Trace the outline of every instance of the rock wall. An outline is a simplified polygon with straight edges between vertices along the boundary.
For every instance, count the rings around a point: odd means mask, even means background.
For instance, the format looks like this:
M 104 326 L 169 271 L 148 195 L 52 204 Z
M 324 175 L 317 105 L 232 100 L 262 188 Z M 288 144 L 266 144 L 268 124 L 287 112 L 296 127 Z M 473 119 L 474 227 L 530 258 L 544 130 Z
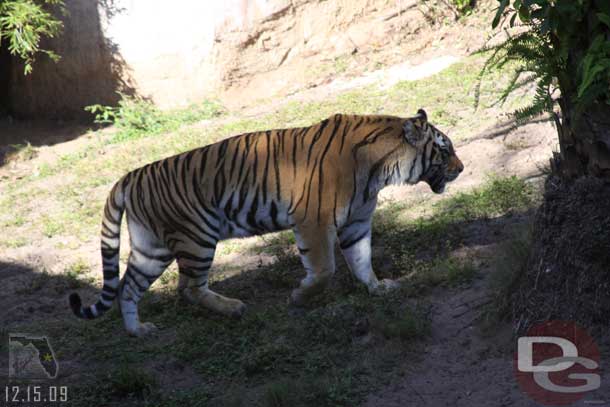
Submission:
M 41 57 L 35 64 L 33 74 L 24 77 L 19 63 L 12 64 L 8 90 L 10 110 L 14 116 L 44 118 L 71 118 L 84 116 L 83 107 L 94 103 L 113 104 L 119 99 L 117 92 L 136 94 L 150 99 L 163 108 L 177 107 L 212 97 L 220 98 L 230 106 L 247 104 L 257 99 L 289 94 L 299 89 L 315 86 L 326 77 L 345 71 L 348 62 L 360 69 L 371 69 L 380 62 L 374 56 L 386 52 L 386 60 L 401 61 L 402 51 L 409 52 L 409 37 L 429 26 L 415 6 L 416 1 L 403 0 L 240 0 L 212 1 L 166 0 L 65 0 L 69 15 L 64 17 L 65 29 L 62 36 L 48 43 L 63 58 L 56 64 Z

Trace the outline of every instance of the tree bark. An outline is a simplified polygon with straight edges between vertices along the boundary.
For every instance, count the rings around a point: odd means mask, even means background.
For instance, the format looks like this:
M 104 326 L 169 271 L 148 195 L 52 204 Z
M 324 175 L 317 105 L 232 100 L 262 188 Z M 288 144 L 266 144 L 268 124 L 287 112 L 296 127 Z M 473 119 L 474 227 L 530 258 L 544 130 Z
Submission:
M 598 103 L 583 112 L 577 112 L 573 105 L 563 97 L 559 102 L 562 113 L 562 118 L 554 117 L 558 132 L 560 151 L 551 160 L 551 166 L 555 173 L 565 178 L 571 179 L 586 175 L 610 179 L 610 106 Z

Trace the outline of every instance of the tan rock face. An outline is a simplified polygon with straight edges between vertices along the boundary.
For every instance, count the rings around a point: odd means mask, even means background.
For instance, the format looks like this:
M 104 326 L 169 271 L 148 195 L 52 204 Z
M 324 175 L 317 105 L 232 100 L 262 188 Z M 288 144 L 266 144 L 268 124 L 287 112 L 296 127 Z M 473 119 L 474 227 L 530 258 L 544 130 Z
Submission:
M 95 103 L 114 104 L 119 98 L 117 92 L 139 95 L 150 99 L 163 108 L 182 106 L 208 98 L 219 98 L 231 108 L 252 104 L 255 100 L 286 95 L 323 84 L 342 76 L 355 75 L 405 61 L 406 56 L 418 50 L 429 52 L 450 27 L 444 26 L 431 27 L 413 0 L 230 0 L 226 1 L 110 0 L 95 2 L 88 0 L 65 0 L 69 14 L 65 19 L 65 34 L 49 43 L 63 58 L 57 65 L 41 56 L 36 64 L 32 75 L 24 77 L 19 63 L 12 63 L 9 94 L 11 111 L 18 116 L 54 118 L 87 117 L 81 108 Z M 458 38 L 452 40 L 453 49 L 460 48 L 459 27 Z

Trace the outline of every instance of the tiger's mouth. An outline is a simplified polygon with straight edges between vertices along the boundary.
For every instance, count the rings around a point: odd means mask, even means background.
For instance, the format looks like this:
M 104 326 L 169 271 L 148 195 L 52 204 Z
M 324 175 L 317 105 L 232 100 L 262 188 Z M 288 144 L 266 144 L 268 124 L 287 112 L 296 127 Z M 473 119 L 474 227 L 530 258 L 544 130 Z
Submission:
M 455 180 L 459 176 L 460 172 L 449 172 L 437 171 L 432 174 L 428 174 L 421 179 L 426 182 L 434 193 L 440 194 L 444 192 L 446 187 L 446 184 Z
M 426 182 L 434 193 L 440 194 L 444 192 L 447 180 L 442 170 L 440 171 L 438 170 L 424 175 L 421 179 Z
M 454 172 L 448 172 L 446 175 L 446 182 L 451 182 L 458 178 L 460 172 L 456 171 Z
M 443 193 L 445 190 L 446 185 L 446 181 L 444 179 L 440 182 L 439 182 L 432 184 L 429 183 L 430 186 L 433 192 L 439 194 Z

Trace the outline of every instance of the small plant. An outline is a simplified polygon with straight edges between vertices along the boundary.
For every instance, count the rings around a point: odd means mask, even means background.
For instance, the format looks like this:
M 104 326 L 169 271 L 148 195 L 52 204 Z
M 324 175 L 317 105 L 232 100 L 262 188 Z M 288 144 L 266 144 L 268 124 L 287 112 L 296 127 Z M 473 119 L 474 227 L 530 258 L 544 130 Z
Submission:
M 533 200 L 532 195 L 532 187 L 523 180 L 515 176 L 505 177 L 491 176 L 483 186 L 467 193 L 460 193 L 448 200 L 440 202 L 439 207 L 446 215 L 456 219 L 460 218 L 465 220 L 470 219 L 492 217 L 512 211 L 517 211 L 524 210 L 531 206 Z
M 169 285 L 178 280 L 178 273 L 174 270 L 167 270 L 160 276 L 159 281 L 164 285 Z
M 401 309 L 403 310 L 395 310 L 391 313 L 378 311 L 372 318 L 371 325 L 382 334 L 385 338 L 397 338 L 403 341 L 410 341 L 423 338 L 429 331 L 429 320 L 421 310 Z
M 88 281 L 83 279 L 83 276 L 91 271 L 91 267 L 86 261 L 82 259 L 78 259 L 77 261 L 67 266 L 64 270 L 64 274 L 66 278 L 65 286 L 70 289 L 74 289 L 79 288 L 83 286 L 85 282 L 93 282 L 94 280 L 91 276 Z M 65 287 L 61 287 L 60 291 L 66 288 Z
M 110 106 L 106 106 L 99 104 L 87 106 L 84 109 L 84 110 L 94 115 L 94 123 L 101 124 L 112 124 L 116 121 L 118 114 L 118 108 Z
M 40 274 L 38 274 L 24 287 L 16 290 L 16 293 L 21 295 L 26 294 L 33 294 L 41 289 L 50 281 L 50 277 L 49 273 L 44 269 Z
M 486 317 L 494 321 L 502 320 L 510 316 L 511 312 L 511 299 L 526 269 L 532 243 L 532 233 L 529 227 L 525 227 L 514 232 L 513 237 L 500 245 L 499 254 L 493 262 L 494 273 L 491 275 L 490 286 L 493 298 L 492 305 L 487 313 Z
M 112 394 L 118 397 L 131 397 L 144 398 L 150 395 L 156 386 L 156 381 L 154 377 L 144 370 L 123 364 L 112 374 L 108 378 L 108 385 Z
M 473 1 L 471 0 L 451 0 L 451 1 L 453 5 L 460 13 L 464 14 L 472 10 Z
M 116 142 L 172 131 L 183 125 L 188 124 L 218 116 L 224 111 L 221 105 L 212 101 L 207 101 L 182 109 L 170 111 L 163 111 L 158 108 L 150 101 L 137 96 L 128 96 L 120 93 L 121 99 L 116 107 L 97 104 L 85 107 L 85 111 L 94 115 L 94 122 L 100 124 L 114 124 L 119 131 L 112 141 Z
M 294 406 L 296 402 L 295 397 L 295 388 L 298 388 L 298 383 L 287 380 L 278 380 L 267 385 L 264 392 L 264 407 L 290 407 Z
M 38 150 L 32 146 L 30 142 L 25 143 L 27 144 L 14 144 L 9 146 L 17 152 L 13 155 L 20 161 L 28 161 L 36 158 L 38 154 Z
M 76 277 L 90 272 L 91 271 L 91 267 L 90 266 L 86 261 L 82 259 L 78 259 L 77 261 L 69 265 L 66 269 L 66 274 L 72 276 Z
M 444 261 L 439 264 L 436 271 L 442 273 L 446 282 L 450 286 L 454 286 L 472 281 L 477 274 L 477 270 L 471 262 L 464 260 L 457 260 L 452 258 Z
M 42 219 L 43 235 L 49 238 L 54 236 L 63 231 L 62 225 L 55 220 L 46 215 L 44 215 Z

